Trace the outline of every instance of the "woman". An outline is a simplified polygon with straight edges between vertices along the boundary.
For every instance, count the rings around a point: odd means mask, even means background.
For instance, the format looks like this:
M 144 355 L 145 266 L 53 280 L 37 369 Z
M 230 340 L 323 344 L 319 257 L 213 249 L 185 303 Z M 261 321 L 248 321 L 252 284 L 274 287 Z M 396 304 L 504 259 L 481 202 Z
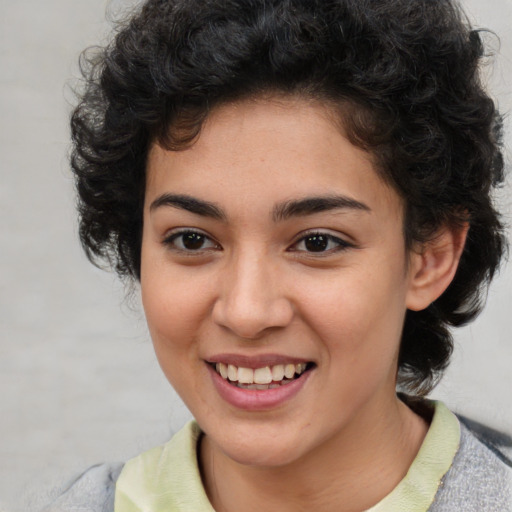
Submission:
M 49 508 L 130 511 L 334 510 L 339 511 L 503 511 L 512 508 L 511 463 L 499 445 L 505 439 L 474 434 L 442 404 L 421 399 L 436 383 L 448 363 L 453 346 L 448 328 L 469 322 L 479 312 L 483 289 L 499 265 L 504 246 L 501 223 L 491 201 L 492 189 L 503 180 L 499 116 L 479 81 L 478 64 L 484 52 L 479 33 L 471 29 L 456 4 L 450 1 L 270 0 L 149 0 L 118 33 L 112 45 L 95 56 L 83 97 L 73 116 L 73 169 L 77 178 L 82 244 L 93 262 L 107 260 L 121 276 L 138 281 L 149 329 L 162 370 L 196 419 L 166 443 L 120 466 L 98 466 L 85 473 Z

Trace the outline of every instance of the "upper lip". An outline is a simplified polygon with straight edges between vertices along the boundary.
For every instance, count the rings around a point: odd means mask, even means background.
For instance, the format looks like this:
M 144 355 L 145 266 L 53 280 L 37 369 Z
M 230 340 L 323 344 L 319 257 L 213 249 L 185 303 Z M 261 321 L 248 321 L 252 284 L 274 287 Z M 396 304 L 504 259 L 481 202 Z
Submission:
M 298 357 L 276 354 L 265 354 L 250 356 L 239 354 L 216 354 L 204 359 L 209 363 L 223 363 L 227 365 L 231 364 L 235 366 L 254 369 L 282 364 L 293 364 L 308 363 L 312 361 L 310 360 Z

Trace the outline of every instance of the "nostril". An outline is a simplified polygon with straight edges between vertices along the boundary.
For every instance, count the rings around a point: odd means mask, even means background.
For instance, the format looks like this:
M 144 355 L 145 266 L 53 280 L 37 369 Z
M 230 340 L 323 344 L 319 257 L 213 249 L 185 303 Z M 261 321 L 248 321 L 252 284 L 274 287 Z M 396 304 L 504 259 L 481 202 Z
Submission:
M 230 297 L 220 297 L 214 305 L 212 312 L 212 318 L 215 323 L 229 330 L 242 339 L 250 340 L 259 338 L 270 329 L 283 328 L 290 324 L 294 314 L 292 306 L 286 298 L 268 296 L 264 297 L 250 296 L 237 294 Z

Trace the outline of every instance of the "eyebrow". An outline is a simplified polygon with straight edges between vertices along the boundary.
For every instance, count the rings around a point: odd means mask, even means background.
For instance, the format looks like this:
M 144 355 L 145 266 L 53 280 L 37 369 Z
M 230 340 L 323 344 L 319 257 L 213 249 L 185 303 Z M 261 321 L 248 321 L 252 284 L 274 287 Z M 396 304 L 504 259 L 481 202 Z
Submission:
M 150 206 L 150 210 L 151 212 L 160 207 L 167 206 L 185 210 L 198 215 L 211 218 L 222 221 L 226 219 L 226 215 L 221 208 L 214 203 L 195 198 L 191 196 L 180 194 L 171 194 L 167 193 L 160 196 L 153 201 Z
M 305 216 L 326 211 L 338 209 L 355 210 L 370 212 L 370 207 L 361 202 L 346 196 L 340 195 L 330 195 L 328 196 L 307 197 L 302 199 L 287 201 L 283 203 L 279 204 L 274 207 L 272 217 L 275 222 L 283 221 L 291 217 L 301 216 Z
M 370 212 L 371 210 L 366 204 L 346 196 L 340 195 L 322 196 L 308 197 L 295 200 L 285 201 L 274 206 L 272 213 L 272 218 L 274 222 L 284 221 L 292 217 L 306 216 L 326 211 L 338 209 L 363 211 Z M 223 221 L 227 220 L 227 215 L 219 206 L 214 203 L 183 194 L 174 194 L 166 193 L 158 197 L 151 203 L 150 208 L 151 212 L 158 208 L 166 206 L 182 209 L 203 217 L 207 217 Z

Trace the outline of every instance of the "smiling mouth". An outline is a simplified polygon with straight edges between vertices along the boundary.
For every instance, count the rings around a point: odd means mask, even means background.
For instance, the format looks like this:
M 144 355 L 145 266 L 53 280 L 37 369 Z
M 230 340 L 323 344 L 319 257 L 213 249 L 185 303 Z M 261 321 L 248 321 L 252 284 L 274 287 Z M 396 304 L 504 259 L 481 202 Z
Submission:
M 298 379 L 306 372 L 310 370 L 314 367 L 314 363 L 281 364 L 253 369 L 252 368 L 238 367 L 232 364 L 216 363 L 209 363 L 219 376 L 232 385 L 243 389 L 260 390 L 275 389 L 290 383 Z

